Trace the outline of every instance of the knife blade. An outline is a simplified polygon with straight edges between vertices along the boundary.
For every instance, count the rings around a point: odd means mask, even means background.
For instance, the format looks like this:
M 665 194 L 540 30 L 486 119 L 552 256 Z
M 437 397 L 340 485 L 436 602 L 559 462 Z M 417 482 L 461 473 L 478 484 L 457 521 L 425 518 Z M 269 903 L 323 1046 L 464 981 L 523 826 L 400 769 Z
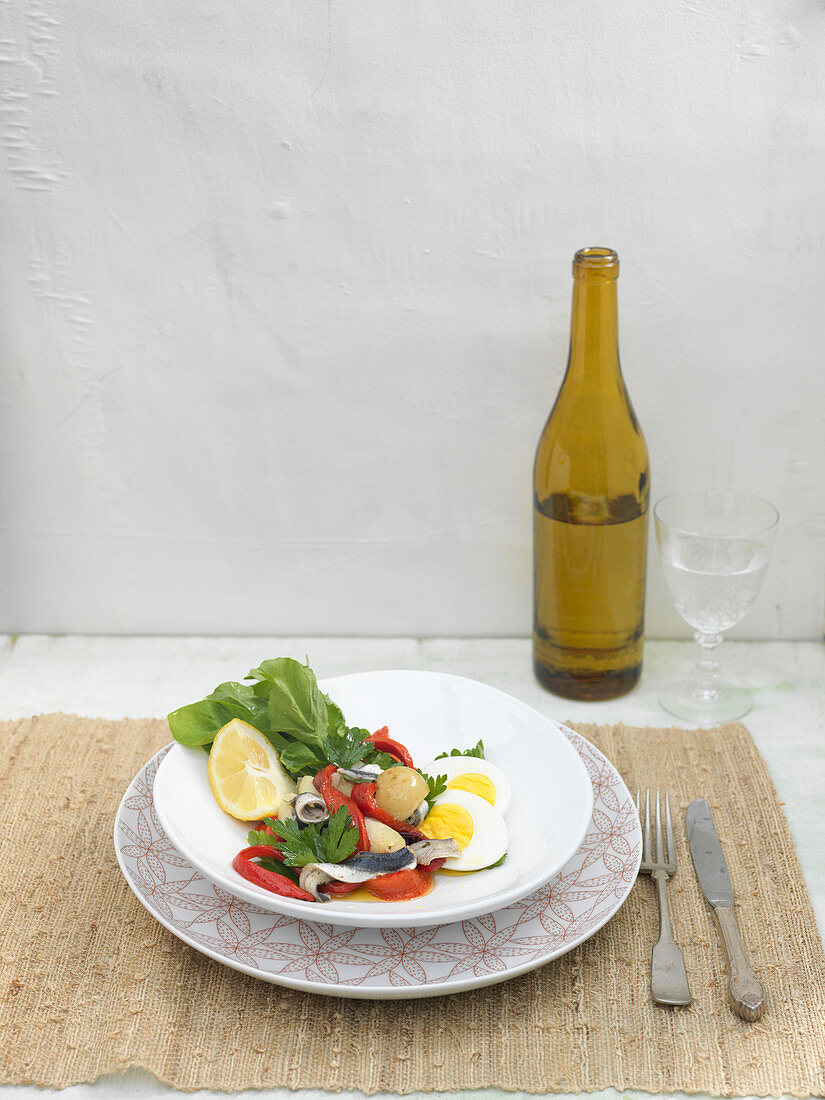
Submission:
M 733 906 L 733 888 L 724 855 L 714 825 L 708 803 L 705 799 L 697 799 L 690 803 L 686 812 L 686 828 L 689 847 L 700 887 L 716 918 L 725 951 L 728 969 L 728 995 L 732 1009 L 745 1020 L 752 1021 L 759 1019 L 765 1008 L 766 990 L 750 965 L 736 922 Z

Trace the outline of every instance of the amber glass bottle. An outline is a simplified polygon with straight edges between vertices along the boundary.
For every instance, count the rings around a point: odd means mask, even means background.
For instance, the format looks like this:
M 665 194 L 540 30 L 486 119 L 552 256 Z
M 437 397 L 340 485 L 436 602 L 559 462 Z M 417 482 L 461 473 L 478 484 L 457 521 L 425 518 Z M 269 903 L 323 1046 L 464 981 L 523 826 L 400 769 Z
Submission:
M 649 463 L 647 449 L 622 377 L 618 353 L 617 290 L 618 254 L 607 248 L 587 248 L 576 253 L 573 264 L 573 297 L 569 362 L 558 396 L 539 440 L 534 469 L 534 670 L 539 681 L 554 693 L 573 699 L 600 700 L 623 695 L 636 684 L 641 673 L 649 494 Z

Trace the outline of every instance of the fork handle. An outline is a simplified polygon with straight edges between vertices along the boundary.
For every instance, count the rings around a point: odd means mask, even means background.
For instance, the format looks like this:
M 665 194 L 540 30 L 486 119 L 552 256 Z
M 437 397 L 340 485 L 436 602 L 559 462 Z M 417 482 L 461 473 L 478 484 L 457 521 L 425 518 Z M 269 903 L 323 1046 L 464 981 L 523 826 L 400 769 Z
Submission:
M 667 888 L 668 874 L 661 870 L 654 870 L 651 875 L 657 883 L 658 893 L 660 932 L 659 940 L 653 949 L 651 968 L 651 990 L 654 1001 L 661 1004 L 673 1006 L 685 1006 L 690 1004 L 692 999 L 682 953 L 674 941 L 672 933 Z
M 728 907 L 714 907 L 713 909 L 721 934 L 729 970 L 728 993 L 731 1006 L 739 1016 L 748 1021 L 754 1021 L 760 1018 L 764 1010 L 766 998 L 766 989 L 751 967 L 739 933 L 733 909 Z

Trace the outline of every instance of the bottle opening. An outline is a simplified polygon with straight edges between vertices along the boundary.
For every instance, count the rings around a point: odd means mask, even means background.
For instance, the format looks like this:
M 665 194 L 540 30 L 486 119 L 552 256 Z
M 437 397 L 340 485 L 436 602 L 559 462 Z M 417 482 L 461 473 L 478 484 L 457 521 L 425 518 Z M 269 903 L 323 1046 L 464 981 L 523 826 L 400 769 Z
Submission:
M 590 275 L 596 275 L 609 280 L 617 278 L 619 269 L 619 260 L 618 255 L 614 250 L 604 247 L 590 247 L 579 250 L 575 255 L 573 263 L 573 271 L 574 277 L 586 277 Z

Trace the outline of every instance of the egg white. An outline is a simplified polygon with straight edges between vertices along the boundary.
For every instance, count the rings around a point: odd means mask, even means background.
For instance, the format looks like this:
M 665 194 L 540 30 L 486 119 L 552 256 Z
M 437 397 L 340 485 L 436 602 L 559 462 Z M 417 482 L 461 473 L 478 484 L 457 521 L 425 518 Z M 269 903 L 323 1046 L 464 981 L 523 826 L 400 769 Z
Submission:
M 461 755 L 441 758 L 424 767 L 423 771 L 430 776 L 446 775 L 448 782 L 466 774 L 480 774 L 489 779 L 495 788 L 495 800 L 493 804 L 500 814 L 505 814 L 509 806 L 511 794 L 511 786 L 505 774 L 495 765 L 484 759 Z
M 473 834 L 468 844 L 457 857 L 449 857 L 444 864 L 445 870 L 462 871 L 473 871 L 485 868 L 498 861 L 507 851 L 509 840 L 508 828 L 501 813 L 487 801 L 479 796 L 463 790 L 451 790 L 435 798 L 434 807 L 446 804 L 458 805 L 471 816 L 473 823 Z

